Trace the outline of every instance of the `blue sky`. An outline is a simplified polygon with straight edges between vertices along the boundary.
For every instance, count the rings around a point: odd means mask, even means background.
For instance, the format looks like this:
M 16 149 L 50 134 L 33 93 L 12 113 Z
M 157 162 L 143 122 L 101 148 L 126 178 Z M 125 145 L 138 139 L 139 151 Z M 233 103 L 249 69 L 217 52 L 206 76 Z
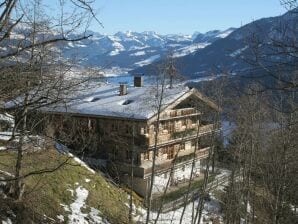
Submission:
M 177 33 L 191 34 L 196 31 L 205 32 L 214 29 L 226 29 L 230 27 L 237 27 L 263 17 L 277 16 L 282 14 L 286 11 L 280 4 L 279 0 L 96 0 L 95 7 L 98 13 L 98 17 L 102 22 L 105 28 L 102 28 L 95 23 L 92 24 L 91 29 L 98 32 L 112 34 L 118 31 L 125 31 L 129 30 L 136 31 L 155 31 L 162 34 Z

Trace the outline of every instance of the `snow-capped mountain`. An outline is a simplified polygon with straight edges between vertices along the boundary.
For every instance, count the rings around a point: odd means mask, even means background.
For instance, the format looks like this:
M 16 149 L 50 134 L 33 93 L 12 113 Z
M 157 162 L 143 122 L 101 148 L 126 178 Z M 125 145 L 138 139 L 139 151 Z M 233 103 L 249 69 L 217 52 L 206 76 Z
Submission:
M 162 35 L 152 31 L 138 32 L 126 31 L 128 32 L 118 32 L 113 35 L 107 35 L 89 31 L 92 37 L 86 40 L 66 44 L 63 48 L 63 52 L 64 56 L 70 58 L 75 57 L 79 59 L 82 65 L 86 65 L 104 68 L 105 70 L 109 70 L 113 69 L 118 72 L 132 70 L 152 63 L 161 59 L 166 56 L 169 52 L 173 53 L 174 57 L 180 57 L 191 54 L 207 46 L 219 38 L 223 38 L 225 33 L 230 32 L 232 28 L 226 31 L 211 31 L 204 34 L 198 33 L 192 35 L 174 34 Z
M 259 53 L 258 60 L 262 60 L 263 65 L 271 66 L 280 63 L 285 63 L 291 60 L 291 64 L 296 64 L 292 62 L 297 59 L 297 47 L 298 31 L 297 27 L 298 21 L 298 8 L 280 16 L 260 19 L 236 29 L 229 29 L 223 32 L 217 31 L 211 31 L 204 34 L 197 33 L 193 39 L 194 43 L 208 43 L 199 50 L 195 50 L 194 53 L 188 53 L 176 59 L 176 64 L 181 74 L 192 78 L 196 78 L 212 74 L 226 72 L 228 71 L 233 74 L 249 72 L 254 67 L 247 63 L 247 59 L 254 59 L 256 50 L 257 49 Z M 136 72 L 148 73 L 155 70 L 152 69 L 162 62 L 162 59 L 151 64 L 131 71 Z M 283 53 L 286 51 L 290 53 L 287 54 Z M 291 69 L 298 69 L 297 66 Z
M 219 39 L 224 37 L 235 29 L 231 28 L 225 31 L 220 31 L 216 30 L 205 33 L 199 33 L 197 32 L 192 35 L 174 34 L 161 35 L 153 31 L 137 32 L 130 31 L 122 32 L 118 32 L 113 35 L 102 34 L 94 31 L 87 31 L 86 35 L 91 35 L 88 39 L 84 39 L 80 41 L 70 42 L 63 42 L 56 45 L 55 51 L 60 53 L 62 59 L 67 58 L 76 61 L 78 65 L 85 65 L 100 68 L 104 70 L 108 73 L 120 73 L 142 67 L 163 59 L 166 55 L 170 53 L 177 58 L 192 54 L 204 48 Z M 13 50 L 15 46 L 30 44 L 31 27 L 20 25 L 12 32 L 9 41 L 0 47 L 4 52 Z M 55 30 L 49 30 L 43 27 L 40 33 L 38 31 L 39 38 L 43 40 L 60 36 Z M 76 35 L 70 35 L 69 38 L 76 38 Z
M 210 43 L 215 41 L 216 40 L 227 37 L 229 34 L 233 32 L 236 28 L 230 28 L 224 31 L 216 30 L 209 31 L 205 33 L 195 33 L 195 35 L 193 37 L 195 43 L 199 43 L 206 42 Z

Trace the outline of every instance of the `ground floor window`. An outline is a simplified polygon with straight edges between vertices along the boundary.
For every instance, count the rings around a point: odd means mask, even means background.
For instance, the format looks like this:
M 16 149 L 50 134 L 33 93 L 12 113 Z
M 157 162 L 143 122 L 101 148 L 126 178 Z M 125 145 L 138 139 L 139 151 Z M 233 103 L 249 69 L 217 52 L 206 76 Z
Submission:
M 149 151 L 146 151 L 144 154 L 144 160 L 149 160 L 149 155 L 150 155 Z

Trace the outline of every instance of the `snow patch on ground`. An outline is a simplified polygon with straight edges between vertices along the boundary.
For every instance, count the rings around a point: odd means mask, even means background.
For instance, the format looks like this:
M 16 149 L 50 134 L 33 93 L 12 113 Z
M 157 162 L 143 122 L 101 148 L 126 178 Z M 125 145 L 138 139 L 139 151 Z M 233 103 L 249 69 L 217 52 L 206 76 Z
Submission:
M 222 216 L 220 210 L 220 204 L 215 198 L 211 197 L 211 201 L 205 202 L 202 214 L 201 224 L 206 223 L 212 223 L 211 219 L 215 218 L 216 217 L 220 220 L 222 221 Z M 176 210 L 160 214 L 157 224 L 167 224 L 169 223 L 176 224 L 180 223 L 180 218 L 182 214 L 183 208 L 183 207 L 180 208 Z M 192 223 L 193 213 L 193 211 L 196 211 L 199 201 L 200 200 L 197 200 L 193 202 L 188 203 L 186 207 L 182 222 L 183 224 L 187 224 Z M 140 222 L 144 222 L 146 219 L 146 210 L 142 209 L 141 210 L 139 209 L 136 213 L 137 215 L 135 220 Z M 154 221 L 155 220 L 157 216 L 157 212 L 151 212 L 150 215 L 150 220 Z
M 60 222 L 64 222 L 64 216 L 62 215 L 58 215 L 57 217 Z
M 180 57 L 185 56 L 187 55 L 195 52 L 199 49 L 200 49 L 204 48 L 210 44 L 211 43 L 197 43 L 199 44 L 194 44 L 181 48 L 176 51 L 175 52 L 173 55 L 175 57 Z
M 4 141 L 8 141 L 12 136 L 12 132 L 11 132 L 5 131 L 7 132 L 0 132 L 0 140 Z
M 8 149 L 4 146 L 0 146 L 0 151 L 3 151 Z
M 202 214 L 202 218 L 200 224 L 215 223 L 214 220 L 220 221 L 218 222 L 223 224 L 223 217 L 221 211 L 221 206 L 219 200 L 215 198 L 211 191 L 210 196 L 210 200 L 204 202 L 204 205 Z M 180 218 L 183 210 L 183 206 L 179 208 L 169 212 L 161 213 L 157 223 L 160 224 L 165 224 L 169 223 L 173 224 L 180 223 Z M 184 224 L 193 223 L 192 220 L 199 203 L 199 198 L 193 202 L 189 202 L 186 206 L 185 212 L 184 214 L 182 223 Z M 231 174 L 229 170 L 221 169 L 215 169 L 220 172 L 216 177 L 216 179 L 208 185 L 210 186 L 214 186 L 214 189 L 218 190 L 222 187 L 227 184 L 226 182 L 219 184 L 216 180 L 220 180 L 225 177 L 227 177 Z M 141 223 L 145 222 L 146 218 L 146 210 L 142 208 L 137 208 L 133 206 L 135 221 Z M 150 220 L 153 221 L 157 218 L 157 212 L 150 212 Z M 205 169 L 207 168 L 202 167 Z
M 131 56 L 141 56 L 146 54 L 146 52 L 144 51 L 137 51 L 139 52 L 132 53 Z
M 100 216 L 100 214 L 99 210 L 95 209 L 96 208 L 91 207 L 91 210 L 89 214 L 90 217 L 93 222 L 93 223 L 97 223 L 108 224 L 108 222 Z
M 74 196 L 74 191 L 72 189 L 68 189 L 66 190 L 70 191 L 72 196 Z
M 14 177 L 14 175 L 8 172 L 1 170 L 0 169 L 0 173 L 4 174 L 10 177 Z
M 89 191 L 85 189 L 80 186 L 75 191 L 77 199 L 71 204 L 70 205 L 71 214 L 68 217 L 70 222 L 77 223 L 87 223 L 85 219 L 87 216 L 88 215 L 81 212 L 81 208 L 86 208 L 85 204 L 85 200 L 87 199 Z
M 217 37 L 221 38 L 225 38 L 226 37 L 234 31 L 234 29 L 229 29 L 225 31 L 224 31 L 217 35 Z
M 78 158 L 74 156 L 70 153 L 68 154 L 72 157 L 73 157 L 74 160 L 82 166 L 89 170 L 91 173 L 95 174 L 95 171 L 92 169 L 84 162 Z
M 3 121 L 9 123 L 12 128 L 14 125 L 14 117 L 11 115 L 7 113 L 3 113 L 5 114 L 0 114 L 0 121 Z
M 62 144 L 56 142 L 55 145 L 55 147 L 60 153 L 65 154 L 72 158 L 78 163 L 82 166 L 84 167 L 92 173 L 95 174 L 96 172 L 87 165 L 87 164 L 77 157 L 76 157 L 71 153 L 70 153 L 68 148 Z
M 244 47 L 235 51 L 230 54 L 231 57 L 235 57 L 239 55 L 249 47 L 247 46 Z
M 141 67 L 149 64 L 153 62 L 159 58 L 160 58 L 160 57 L 159 53 L 158 55 L 156 55 L 149 57 L 149 58 L 139 62 L 138 62 L 134 64 Z
M 124 46 L 120 43 L 119 42 L 115 42 L 112 44 L 114 48 L 114 50 L 112 50 L 109 54 L 110 56 L 114 56 L 119 54 L 120 52 L 125 50 Z
M 8 217 L 6 221 L 4 220 L 3 219 L 2 224 L 12 224 L 12 222 Z
M 101 223 L 103 223 L 108 224 L 108 223 L 105 219 L 101 217 L 100 212 L 100 211 L 92 207 L 90 207 L 90 212 L 88 213 L 84 213 L 83 214 L 82 209 L 87 209 L 86 201 L 88 197 L 89 191 L 81 186 L 80 186 L 76 188 L 75 193 L 76 198 L 75 198 L 74 202 L 69 205 L 69 206 L 63 204 L 59 204 L 64 208 L 65 211 L 70 213 L 68 216 L 68 223 L 77 224 Z M 64 219 L 63 215 L 56 216 L 60 221 L 64 221 Z

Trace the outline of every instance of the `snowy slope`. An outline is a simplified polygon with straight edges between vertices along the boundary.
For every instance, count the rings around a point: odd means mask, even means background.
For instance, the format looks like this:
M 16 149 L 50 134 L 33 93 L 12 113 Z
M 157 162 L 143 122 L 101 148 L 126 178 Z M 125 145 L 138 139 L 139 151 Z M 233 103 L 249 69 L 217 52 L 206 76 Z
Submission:
M 66 42 L 57 44 L 54 48 L 57 53 L 62 53 L 62 56 L 76 62 L 78 65 L 89 66 L 100 68 L 107 70 L 119 70 L 120 73 L 150 64 L 163 58 L 170 52 L 173 52 L 175 57 L 182 57 L 197 52 L 210 44 L 216 40 L 224 37 L 234 30 L 232 28 L 225 31 L 220 31 L 216 30 L 205 33 L 200 33 L 196 32 L 192 35 L 178 34 L 172 34 L 162 35 L 153 31 L 137 32 L 130 31 L 122 32 L 118 32 L 113 35 L 102 34 L 94 31 L 87 31 L 85 35 L 91 35 L 90 38 L 81 40 L 76 42 Z M 8 42 L 3 42 L 0 48 L 2 52 L 6 52 L 12 50 L 14 46 L 21 44 L 22 46 L 27 44 L 31 41 L 28 38 L 31 29 L 27 26 L 18 26 L 12 33 Z M 41 34 L 38 34 L 40 39 L 49 39 L 60 36 L 55 30 L 43 30 Z M 69 38 L 78 38 L 74 35 L 70 35 Z
M 263 59 L 262 63 L 267 65 L 273 65 L 274 63 L 287 62 L 297 60 L 297 56 L 294 55 L 288 58 L 286 54 L 280 53 L 285 51 L 294 52 L 297 45 L 295 41 L 298 37 L 297 27 L 298 17 L 297 8 L 295 12 L 288 12 L 280 16 L 260 19 L 247 24 L 237 29 L 231 28 L 225 31 L 211 31 L 204 34 L 196 33 L 193 37 L 193 44 L 180 49 L 176 54 L 179 58 L 175 61 L 179 68 L 180 73 L 193 79 L 216 73 L 220 73 L 223 71 L 229 71 L 233 74 L 242 74 L 251 69 L 250 65 L 243 60 L 244 58 L 253 60 L 256 47 L 260 57 Z M 153 70 L 152 68 L 157 67 L 159 62 L 154 62 L 153 64 L 147 65 L 136 69 L 132 72 L 145 73 Z M 287 49 L 279 48 L 277 43 L 274 48 L 272 41 L 289 46 L 294 46 Z M 191 51 L 195 47 L 194 43 L 201 45 L 207 42 L 207 45 L 197 50 Z M 298 70 L 297 67 L 292 70 Z
M 99 67 L 103 67 L 108 70 L 117 68 L 120 71 L 125 71 L 148 65 L 165 57 L 168 52 L 173 52 L 175 57 L 181 57 L 195 52 L 207 46 L 217 39 L 222 38 L 229 34 L 233 30 L 232 28 L 226 31 L 211 31 L 204 34 L 200 33 L 196 33 L 192 35 L 176 34 L 161 35 L 153 31 L 137 32 L 130 31 L 122 32 L 118 32 L 113 35 L 106 35 L 90 31 L 89 32 L 93 35 L 90 40 L 85 40 L 65 46 L 63 50 L 64 55 L 69 58 L 75 56 L 80 58 L 82 64 Z

